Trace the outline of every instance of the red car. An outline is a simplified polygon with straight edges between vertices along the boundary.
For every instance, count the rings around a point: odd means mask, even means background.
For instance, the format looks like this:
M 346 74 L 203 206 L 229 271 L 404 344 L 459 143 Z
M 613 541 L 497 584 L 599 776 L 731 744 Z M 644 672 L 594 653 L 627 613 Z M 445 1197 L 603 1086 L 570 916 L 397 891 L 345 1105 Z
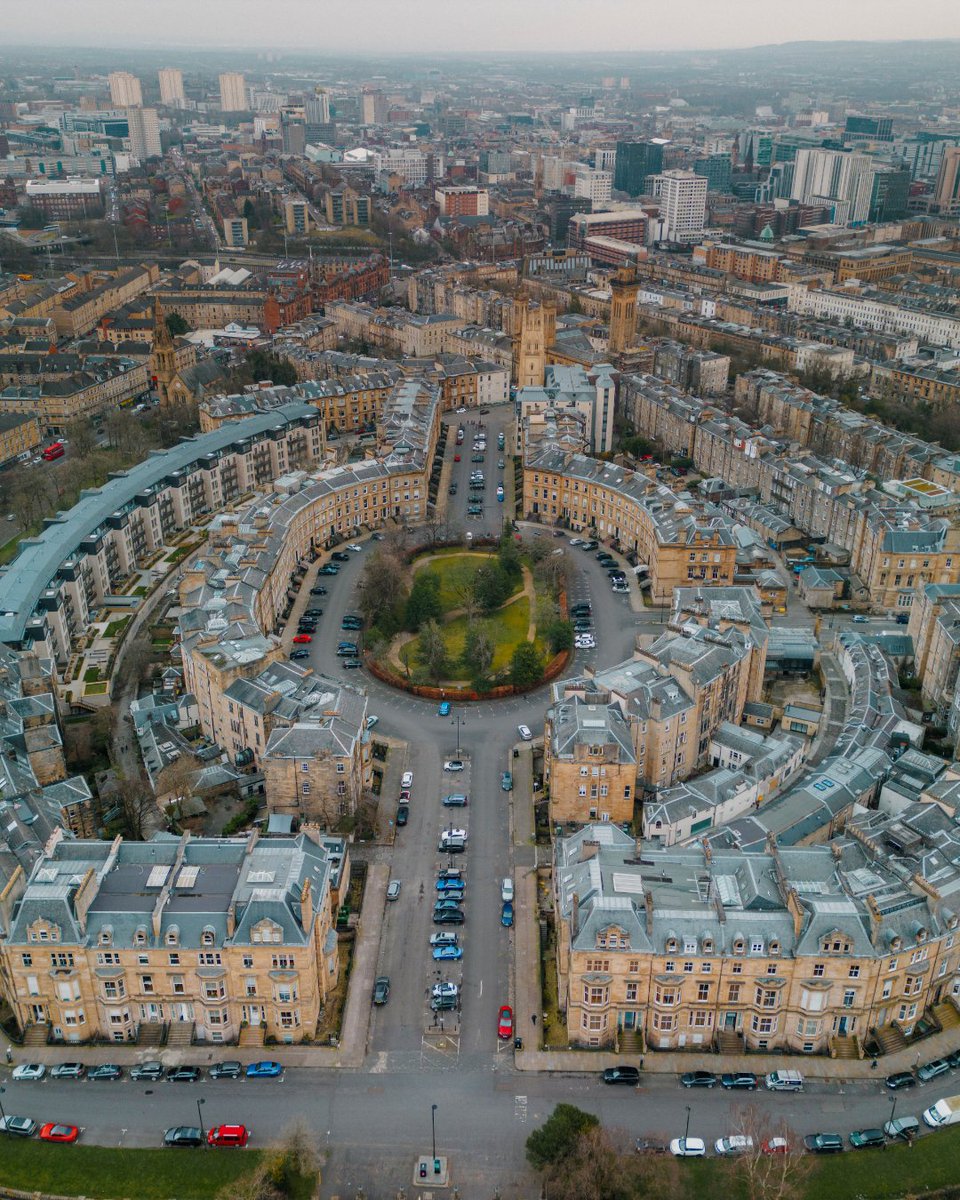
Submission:
M 210 1129 L 207 1136 L 208 1145 L 216 1147 L 245 1147 L 249 1140 L 251 1131 L 244 1125 L 226 1124 Z
M 312 639 L 311 635 L 305 634 L 298 634 L 293 639 L 294 644 L 304 644 L 311 643 Z
M 499 1038 L 503 1040 L 508 1040 L 513 1037 L 514 1023 L 514 1018 L 511 1006 L 504 1005 L 499 1009 L 497 1033 Z
M 772 1137 L 762 1143 L 761 1148 L 762 1153 L 766 1155 L 785 1155 L 790 1152 L 790 1148 L 786 1139 L 782 1137 Z
M 42 1141 L 71 1143 L 76 1141 L 79 1135 L 79 1130 L 77 1126 L 55 1123 L 47 1123 L 42 1126 L 38 1135 Z
M 454 455 L 454 462 L 460 462 L 461 460 L 461 456 L 459 453 Z

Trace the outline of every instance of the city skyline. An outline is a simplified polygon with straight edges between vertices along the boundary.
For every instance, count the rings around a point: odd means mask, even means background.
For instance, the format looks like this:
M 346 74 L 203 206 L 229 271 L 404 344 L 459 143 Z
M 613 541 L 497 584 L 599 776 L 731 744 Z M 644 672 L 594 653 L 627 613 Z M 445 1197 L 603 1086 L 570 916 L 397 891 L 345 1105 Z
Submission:
M 547 0 L 531 0 L 519 10 L 507 0 L 492 0 L 481 8 L 461 10 L 454 24 L 439 0 L 423 0 L 418 6 L 419 21 L 411 24 L 408 13 L 375 1 L 376 19 L 364 24 L 360 42 L 351 17 L 298 0 L 279 0 L 267 10 L 246 0 L 237 0 L 228 7 L 223 0 L 215 0 L 199 8 L 185 0 L 169 0 L 159 27 L 145 8 L 108 0 L 90 0 L 81 7 L 66 0 L 44 0 L 38 8 L 46 29 L 56 30 L 58 45 L 74 40 L 76 44 L 149 49 L 185 45 L 227 49 L 312 49 L 355 55 L 388 51 L 400 54 L 427 52 L 448 53 L 469 45 L 472 52 L 502 53 L 517 50 L 555 53 L 669 51 L 705 52 L 798 41 L 833 42 L 851 39 L 881 42 L 913 39 L 917 25 L 896 0 L 867 4 L 865 0 L 850 0 L 840 8 L 826 0 L 813 0 L 801 10 L 779 12 L 775 31 L 770 29 L 764 0 L 739 0 L 721 11 L 705 0 L 692 0 L 681 26 L 652 22 L 628 0 L 601 0 L 591 6 L 589 23 L 583 23 L 583 6 L 547 4 Z M 925 29 L 938 38 L 960 37 L 960 10 L 949 0 L 933 0 L 924 7 Z M 38 30 L 37 8 L 4 14 L 4 31 L 8 44 L 36 45 Z M 822 30 L 827 36 L 810 39 L 810 29 Z M 179 27 L 185 31 L 180 39 L 170 33 Z

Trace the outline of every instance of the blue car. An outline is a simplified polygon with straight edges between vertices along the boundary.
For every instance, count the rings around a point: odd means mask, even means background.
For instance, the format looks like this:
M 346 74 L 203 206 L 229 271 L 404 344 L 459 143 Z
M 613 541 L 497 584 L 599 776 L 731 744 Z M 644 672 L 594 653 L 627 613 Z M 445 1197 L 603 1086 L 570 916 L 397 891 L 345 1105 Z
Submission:
M 443 701 L 439 706 L 437 715 L 440 717 L 444 717 L 449 715 L 451 711 L 451 702 Z
M 451 878 L 442 878 L 437 880 L 436 886 L 436 890 L 441 893 L 445 893 L 449 891 L 463 891 L 465 885 L 463 879 Z
M 514 914 L 513 905 L 510 901 L 502 904 L 501 921 L 501 925 L 508 928 L 513 926 L 514 920 Z
M 432 954 L 434 960 L 442 961 L 445 960 L 460 960 L 463 955 L 463 951 L 461 947 L 457 945 L 439 945 L 434 947 Z
M 283 1072 L 283 1065 L 275 1061 L 264 1060 L 250 1064 L 245 1071 L 248 1078 L 263 1077 L 279 1077 Z

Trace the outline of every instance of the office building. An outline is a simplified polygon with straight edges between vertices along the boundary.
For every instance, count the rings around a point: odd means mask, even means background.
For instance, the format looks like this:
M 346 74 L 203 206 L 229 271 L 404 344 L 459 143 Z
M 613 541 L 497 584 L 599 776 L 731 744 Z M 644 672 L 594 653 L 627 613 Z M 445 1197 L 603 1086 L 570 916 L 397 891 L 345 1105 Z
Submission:
M 615 154 L 614 187 L 632 196 L 636 196 L 644 193 L 646 177 L 660 173 L 663 168 L 663 141 L 642 141 L 640 142 L 617 142 Z
M 435 189 L 434 197 L 439 206 L 441 215 L 449 217 L 460 216 L 487 216 L 489 211 L 489 196 L 486 189 L 469 186 L 454 186 L 452 187 L 439 187 Z
M 132 157 L 142 161 L 151 157 L 161 156 L 162 152 L 159 123 L 156 109 L 150 108 L 132 107 L 127 110 L 129 130 L 130 150 Z
M 694 165 L 694 173 L 707 179 L 707 192 L 716 192 L 729 193 L 731 188 L 732 166 L 730 154 L 719 153 L 709 155 L 696 161 Z
M 907 216 L 911 180 L 910 171 L 906 166 L 892 167 L 879 167 L 874 175 L 871 196 L 869 220 L 874 223 L 881 223 L 900 220 Z
M 954 215 L 960 213 L 960 146 L 951 146 L 944 149 L 938 174 L 934 194 L 934 203 L 938 212 L 943 215 Z
M 656 176 L 653 181 L 654 195 L 660 199 L 660 240 L 688 244 L 698 242 L 702 238 L 705 220 L 707 179 L 688 171 L 672 170 Z
M 223 219 L 224 240 L 226 245 L 233 248 L 242 248 L 248 244 L 248 226 L 246 218 L 239 216 L 230 216 Z
M 119 108 L 143 105 L 142 90 L 140 80 L 128 72 L 121 71 L 110 73 L 108 78 L 112 106 Z
M 354 226 L 366 226 L 370 224 L 371 216 L 371 202 L 369 196 L 358 193 L 347 186 L 329 190 L 324 199 L 325 213 L 328 224 Z
M 892 127 L 892 118 L 878 118 L 855 114 L 847 114 L 845 123 L 844 140 L 849 141 L 884 141 L 888 142 L 893 140 Z
M 325 125 L 330 123 L 330 112 L 329 95 L 325 89 L 318 87 L 311 96 L 307 98 L 305 105 L 305 113 L 306 121 L 310 124 L 316 124 Z
M 28 203 L 39 210 L 49 220 L 72 220 L 97 218 L 103 215 L 103 205 L 100 181 L 96 179 L 71 178 L 64 180 L 27 180 L 25 187 L 25 194 Z
M 238 72 L 227 72 L 219 75 L 220 102 L 221 112 L 240 112 L 247 111 L 249 107 L 245 79 L 243 74 Z
M 820 148 L 804 148 L 796 150 L 791 198 L 806 204 L 826 203 L 832 206 L 834 221 L 839 224 L 866 222 L 869 218 L 874 174 L 878 166 L 875 160 L 864 154 L 851 151 Z
M 581 198 L 589 199 L 593 208 L 597 209 L 610 202 L 613 180 L 612 172 L 592 168 L 583 163 L 577 163 L 574 186 L 574 196 Z
M 309 230 L 309 207 L 307 201 L 302 198 L 296 198 L 285 201 L 285 228 L 287 233 L 305 236 Z
M 161 103 L 170 107 L 184 107 L 185 99 L 182 71 L 177 68 L 162 68 L 158 73 Z

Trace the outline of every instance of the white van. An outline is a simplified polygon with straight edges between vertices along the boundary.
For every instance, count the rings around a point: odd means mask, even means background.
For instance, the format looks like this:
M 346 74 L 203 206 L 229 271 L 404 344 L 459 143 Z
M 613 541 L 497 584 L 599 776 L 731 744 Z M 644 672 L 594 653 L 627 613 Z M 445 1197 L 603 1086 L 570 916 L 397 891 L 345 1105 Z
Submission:
M 800 1072 L 793 1070 L 779 1070 L 768 1074 L 765 1079 L 767 1090 L 797 1092 L 802 1091 L 804 1086 L 803 1076 Z

